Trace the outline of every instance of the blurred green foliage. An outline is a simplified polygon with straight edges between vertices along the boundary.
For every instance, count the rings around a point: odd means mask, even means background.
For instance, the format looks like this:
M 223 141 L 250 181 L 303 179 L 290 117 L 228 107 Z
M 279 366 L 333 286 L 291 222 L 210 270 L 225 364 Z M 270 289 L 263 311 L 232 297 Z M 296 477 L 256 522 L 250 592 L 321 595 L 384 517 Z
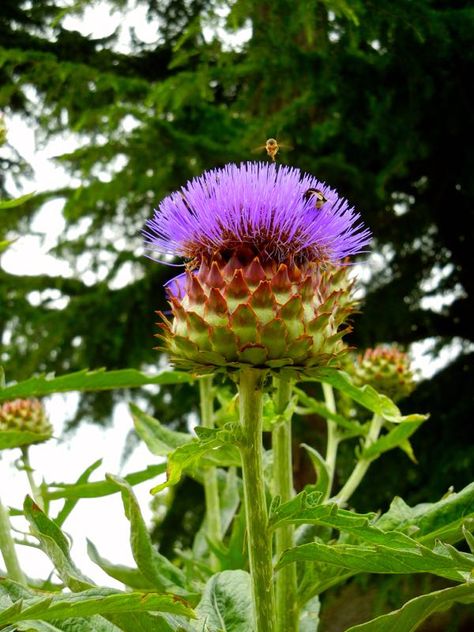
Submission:
M 55 159 L 73 178 L 69 186 L 43 191 L 18 208 L 0 215 L 0 235 L 10 238 L 30 233 L 31 222 L 45 202 L 62 198 L 67 225 L 53 254 L 70 264 L 71 276 L 17 276 L 0 267 L 0 358 L 9 379 L 25 379 L 35 371 L 70 371 L 85 367 L 157 367 L 161 361 L 154 344 L 155 310 L 166 309 L 162 285 L 177 269 L 154 264 L 143 256 L 140 230 L 161 198 L 207 168 L 262 156 L 251 152 L 271 135 L 294 148 L 280 153 L 282 162 L 296 165 L 327 181 L 355 204 L 374 233 L 374 259 L 361 315 L 356 318 L 352 343 L 360 347 L 395 341 L 404 345 L 434 337 L 437 352 L 455 340 L 462 348 L 460 357 L 412 395 L 412 408 L 431 412 L 432 418 L 414 442 L 419 466 L 404 461 L 401 477 L 399 457 L 385 460 L 360 490 L 354 501 L 362 510 L 369 487 L 380 505 L 386 504 L 388 491 L 403 494 L 408 501 L 439 497 L 450 484 L 458 488 L 468 483 L 474 455 L 469 443 L 474 355 L 467 352 L 473 341 L 474 281 L 468 227 L 474 219 L 471 104 L 467 92 L 473 76 L 474 9 L 468 1 L 439 0 L 357 1 L 333 0 L 234 0 L 137 0 L 156 29 L 154 41 L 142 41 L 138 32 L 127 27 L 127 2 L 111 0 L 105 5 L 123 15 L 119 28 L 130 35 L 127 47 L 119 46 L 119 29 L 95 39 L 70 28 L 69 16 L 90 18 L 88 0 L 69 4 L 47 0 L 3 0 L 0 6 L 0 109 L 8 116 L 20 113 L 34 130 L 39 143 L 75 136 L 79 147 Z M 143 393 L 157 417 L 180 428 L 196 399 L 193 387 L 184 385 L 172 401 L 169 388 Z M 4 194 L 7 173 L 11 182 L 31 173 L 26 163 L 7 143 L 0 152 L 0 184 Z M 83 397 L 79 414 L 105 420 L 114 402 L 112 393 Z M 427 298 L 444 295 L 445 306 L 433 308 Z M 39 304 L 30 297 L 39 291 Z

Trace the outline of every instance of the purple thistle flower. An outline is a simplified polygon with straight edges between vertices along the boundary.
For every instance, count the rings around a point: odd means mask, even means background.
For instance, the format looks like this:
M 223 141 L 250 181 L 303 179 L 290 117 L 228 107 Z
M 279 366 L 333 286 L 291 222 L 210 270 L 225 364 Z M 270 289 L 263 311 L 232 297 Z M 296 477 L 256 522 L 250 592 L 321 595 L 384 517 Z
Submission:
M 163 314 L 161 338 L 174 363 L 198 372 L 253 366 L 275 370 L 284 368 L 307 372 L 322 366 L 332 365 L 347 351 L 341 337 L 350 330 L 346 320 L 355 307 L 345 258 L 363 251 L 370 239 L 370 233 L 361 223 L 359 214 L 330 187 L 298 169 L 265 163 L 244 163 L 206 172 L 163 200 L 144 230 L 147 247 L 157 259 L 169 264 L 170 257 L 182 257 L 187 260 L 186 271 L 166 284 L 173 319 Z
M 147 249 L 159 257 L 180 256 L 192 261 L 197 265 L 204 260 L 210 260 L 218 255 L 225 260 L 243 251 L 264 261 L 307 263 L 311 262 L 340 263 L 345 257 L 362 252 L 371 239 L 370 231 L 364 228 L 358 213 L 329 186 L 295 168 L 265 163 L 243 163 L 209 171 L 189 182 L 185 187 L 163 199 L 153 218 L 147 222 L 144 232 Z

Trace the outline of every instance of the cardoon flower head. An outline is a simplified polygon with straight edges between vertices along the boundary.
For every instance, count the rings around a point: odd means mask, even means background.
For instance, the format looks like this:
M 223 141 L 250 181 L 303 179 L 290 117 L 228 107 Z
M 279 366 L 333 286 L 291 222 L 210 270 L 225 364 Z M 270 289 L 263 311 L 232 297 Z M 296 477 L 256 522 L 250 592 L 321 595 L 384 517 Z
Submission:
M 169 283 L 168 292 L 174 318 L 172 322 L 165 318 L 163 338 L 174 362 L 198 369 L 248 365 L 271 368 L 292 367 L 299 369 L 329 364 L 343 349 L 341 326 L 353 308 L 346 266 L 340 264 L 349 256 L 361 252 L 369 242 L 370 234 L 361 224 L 359 215 L 335 191 L 313 177 L 302 173 L 298 169 L 263 163 L 245 163 L 206 172 L 163 200 L 145 229 L 146 245 L 158 259 L 178 255 L 186 260 L 186 271 Z
M 29 444 L 42 442 L 48 440 L 52 435 L 52 427 L 48 420 L 43 406 L 41 402 L 35 399 L 18 399 L 0 404 L 0 432 L 11 431 L 30 433 L 29 437 L 24 438 L 23 444 Z
M 361 386 L 368 383 L 378 391 L 397 401 L 407 396 L 414 390 L 416 385 L 409 355 L 394 346 L 385 346 L 381 345 L 374 348 L 367 349 L 364 354 L 358 355 L 351 369 L 355 383 Z

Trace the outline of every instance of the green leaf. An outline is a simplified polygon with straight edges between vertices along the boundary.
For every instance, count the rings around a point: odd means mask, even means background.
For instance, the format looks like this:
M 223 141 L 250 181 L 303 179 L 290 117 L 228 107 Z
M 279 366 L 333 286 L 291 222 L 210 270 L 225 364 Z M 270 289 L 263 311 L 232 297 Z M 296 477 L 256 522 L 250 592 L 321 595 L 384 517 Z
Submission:
M 76 499 L 67 499 L 64 504 L 62 508 L 57 516 L 54 521 L 60 528 L 63 524 L 76 505 L 79 499 L 75 498 Z M 102 459 L 99 459 L 92 464 L 80 475 L 75 484 L 76 485 L 80 485 L 87 482 L 90 476 L 102 463 Z
M 152 377 L 134 369 L 107 371 L 103 368 L 93 371 L 84 370 L 58 377 L 50 376 L 38 376 L 6 387 L 0 391 L 0 401 L 26 397 L 41 397 L 54 393 L 74 391 L 96 391 L 123 388 L 135 388 L 152 384 L 164 385 L 188 383 L 193 381 L 192 376 L 186 372 L 174 371 L 164 371 Z
M 44 621 L 28 621 L 18 622 L 13 626 L 7 626 L 2 632 L 120 632 L 120 629 L 100 616 L 94 616 L 86 618 L 69 618 L 65 620 L 58 621 L 54 620 L 50 622 Z
M 88 483 L 74 484 L 50 483 L 48 487 L 55 490 L 48 489 L 45 493 L 46 500 L 54 500 L 64 498 L 70 499 L 91 498 L 101 497 L 117 493 L 119 490 L 115 484 L 109 480 Z M 132 473 L 124 476 L 124 480 L 131 485 L 136 485 L 156 477 L 166 471 L 166 463 L 148 466 L 145 470 Z
M 396 532 L 383 532 L 370 526 L 358 531 L 358 535 L 363 536 L 366 542 L 362 544 L 336 544 L 330 545 L 319 542 L 314 542 L 290 549 L 284 552 L 276 568 L 296 561 L 321 562 L 357 572 L 397 574 L 418 573 L 431 573 L 457 581 L 465 581 L 474 564 L 474 556 L 456 551 L 447 545 L 438 544 L 434 549 L 430 549 L 413 540 L 404 534 Z
M 431 613 L 448 610 L 454 603 L 469 604 L 474 603 L 474 586 L 471 582 L 419 596 L 409 601 L 396 611 L 380 616 L 369 622 L 350 627 L 347 632 L 389 632 L 413 632 Z
M 344 438 L 348 438 L 361 435 L 365 435 L 367 432 L 367 428 L 358 422 L 349 420 L 337 413 L 330 411 L 326 405 L 310 396 L 301 389 L 295 388 L 295 392 L 298 396 L 299 401 L 306 409 L 334 422 L 346 431 L 343 436 Z
M 171 587 L 182 587 L 186 584 L 183 572 L 171 563 L 167 558 L 160 554 L 152 544 L 148 530 L 140 511 L 138 503 L 131 487 L 126 481 L 118 477 L 108 475 L 108 479 L 117 486 L 121 493 L 126 517 L 130 522 L 131 533 L 130 539 L 133 555 L 139 569 L 145 577 L 156 587 L 162 589 L 167 589 Z
M 45 441 L 51 438 L 51 434 L 40 434 L 28 431 L 10 430 L 0 430 L 0 450 L 17 448 L 22 446 L 31 444 L 33 443 Z M 0 394 L 4 391 L 0 390 Z
M 174 431 L 164 426 L 157 420 L 141 411 L 135 404 L 131 403 L 130 409 L 133 419 L 136 432 L 145 443 L 152 454 L 159 456 L 166 456 L 175 449 L 180 446 L 190 442 L 192 439 L 191 435 L 185 433 Z
M 18 198 L 13 199 L 9 200 L 0 200 L 0 211 L 2 211 L 17 207 L 31 199 L 35 194 L 35 192 L 31 192 L 33 193 L 26 194 Z
M 403 419 L 399 409 L 388 397 L 377 392 L 374 388 L 369 385 L 358 387 L 353 383 L 349 375 L 345 372 L 327 368 L 329 369 L 320 369 L 311 381 L 325 382 L 344 393 L 352 399 L 367 409 L 393 423 L 400 423 Z
M 330 474 L 326 462 L 316 449 L 306 444 L 300 444 L 305 449 L 309 456 L 317 476 L 316 484 L 311 486 L 312 490 L 322 493 L 322 501 L 325 501 L 328 497 L 330 493 Z
M 0 613 L 0 625 L 10 624 L 19 621 L 31 619 L 53 620 L 74 617 L 86 617 L 97 615 L 115 614 L 139 611 L 168 612 L 187 617 L 194 618 L 194 613 L 186 604 L 172 595 L 165 595 L 154 593 L 125 593 L 107 588 L 92 588 L 83 592 L 38 597 L 16 602 L 13 606 Z
M 418 540 L 428 545 L 434 543 L 436 539 L 441 539 L 446 542 L 455 543 L 463 538 L 462 528 L 463 524 L 471 528 L 474 524 L 474 483 L 472 483 L 459 492 L 450 494 L 435 503 L 425 503 L 410 507 L 398 496 L 392 501 L 389 511 L 378 519 L 376 526 L 385 530 L 390 529 L 405 530 Z
M 123 565 L 116 565 L 100 556 L 94 544 L 87 539 L 87 549 L 90 559 L 100 567 L 106 574 L 127 586 L 133 589 L 144 590 L 144 591 L 156 588 L 153 583 L 146 578 L 138 569 L 130 568 Z
M 362 452 L 362 458 L 372 460 L 378 458 L 381 454 L 397 447 L 401 447 L 404 442 L 413 434 L 428 417 L 427 415 L 420 415 L 414 414 L 402 418 L 399 424 L 394 428 L 390 430 L 387 434 L 383 435 Z
M 30 525 L 32 533 L 38 538 L 42 549 L 52 561 L 60 577 L 65 584 L 74 591 L 80 591 L 90 588 L 94 585 L 92 581 L 81 573 L 74 564 L 70 556 L 70 549 L 68 540 L 57 525 L 49 518 L 44 513 L 28 495 L 24 503 L 24 514 Z
M 198 428 L 194 429 L 199 433 L 199 438 L 180 446 L 168 455 L 167 474 L 167 481 L 152 489 L 151 493 L 157 493 L 168 486 L 176 484 L 180 480 L 184 470 L 198 466 L 212 465 L 217 466 L 240 466 L 241 462 L 239 452 L 236 446 L 230 443 L 230 432 L 225 429 Z
M 0 241 L 0 253 L 1 253 L 7 250 L 16 240 L 2 240 L 4 241 Z
M 199 619 L 195 623 L 196 632 L 206 630 L 224 632 L 248 632 L 255 629 L 253 614 L 253 607 L 251 595 L 250 575 L 242 570 L 228 570 L 213 575 L 206 584 L 202 598 L 196 610 Z

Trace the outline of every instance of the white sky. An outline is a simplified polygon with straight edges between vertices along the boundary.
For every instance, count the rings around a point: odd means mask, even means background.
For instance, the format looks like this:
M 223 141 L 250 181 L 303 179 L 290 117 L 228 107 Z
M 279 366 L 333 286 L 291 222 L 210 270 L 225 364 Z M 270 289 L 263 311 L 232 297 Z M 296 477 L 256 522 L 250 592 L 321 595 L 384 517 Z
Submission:
M 112 426 L 105 430 L 91 424 L 83 424 L 72 436 L 31 448 L 31 463 L 47 481 L 74 482 L 87 466 L 100 457 L 104 460 L 102 467 L 93 474 L 92 480 L 104 479 L 105 471 L 122 474 L 142 469 L 157 461 L 142 444 L 136 448 L 121 473 L 119 463 L 126 435 L 133 425 L 126 406 L 120 404 L 115 412 Z M 119 494 L 95 500 L 81 500 L 65 524 L 65 530 L 73 539 L 73 557 L 81 569 L 95 581 L 103 585 L 118 586 L 117 582 L 111 579 L 89 560 L 86 551 L 86 537 L 93 541 L 101 555 L 115 563 L 134 565 L 128 543 L 129 531 Z M 31 230 L 38 234 L 21 236 L 2 258 L 2 266 L 9 272 L 20 275 L 45 274 L 70 276 L 72 272 L 69 265 L 48 254 L 65 228 L 61 200 L 46 203 L 32 223 Z M 65 171 L 51 160 L 53 156 L 71 150 L 76 146 L 72 138 L 64 138 L 50 143 L 44 148 L 37 148 L 34 131 L 18 117 L 6 117 L 8 139 L 34 168 L 34 179 L 24 184 L 21 190 L 15 190 L 11 182 L 10 191 L 14 194 L 45 190 L 71 182 Z M 65 27 L 96 37 L 106 36 L 122 23 L 133 26 L 144 42 L 153 42 L 156 36 L 156 25 L 149 25 L 141 8 L 128 13 L 126 22 L 122 14 L 110 14 L 105 3 L 100 3 L 93 9 L 88 9 L 83 20 L 67 16 L 64 22 Z M 3 503 L 17 508 L 28 491 L 25 473 L 16 471 L 14 463 L 19 451 L 6 451 L 0 462 L 0 492 Z M 414 364 L 424 377 L 430 377 L 448 362 L 455 358 L 459 351 L 459 341 L 455 341 L 435 359 L 426 356 L 434 342 L 429 340 L 413 345 Z M 77 402 L 77 395 L 62 396 L 58 395 L 47 399 L 46 403 L 57 437 L 61 437 L 64 420 L 71 417 Z M 31 548 L 18 547 L 21 563 L 28 574 L 35 577 L 46 577 L 52 566 L 44 554 Z M 147 522 L 151 520 L 149 489 L 157 482 L 153 481 L 134 487 Z M 250 37 L 250 30 L 246 27 L 229 46 L 236 46 Z M 128 46 L 128 32 L 123 30 L 117 48 L 127 51 Z M 24 526 L 22 519 L 14 519 L 16 527 Z M 53 507 L 52 516 L 57 512 L 62 502 Z M 213 33 L 209 30 L 204 34 L 210 38 Z

